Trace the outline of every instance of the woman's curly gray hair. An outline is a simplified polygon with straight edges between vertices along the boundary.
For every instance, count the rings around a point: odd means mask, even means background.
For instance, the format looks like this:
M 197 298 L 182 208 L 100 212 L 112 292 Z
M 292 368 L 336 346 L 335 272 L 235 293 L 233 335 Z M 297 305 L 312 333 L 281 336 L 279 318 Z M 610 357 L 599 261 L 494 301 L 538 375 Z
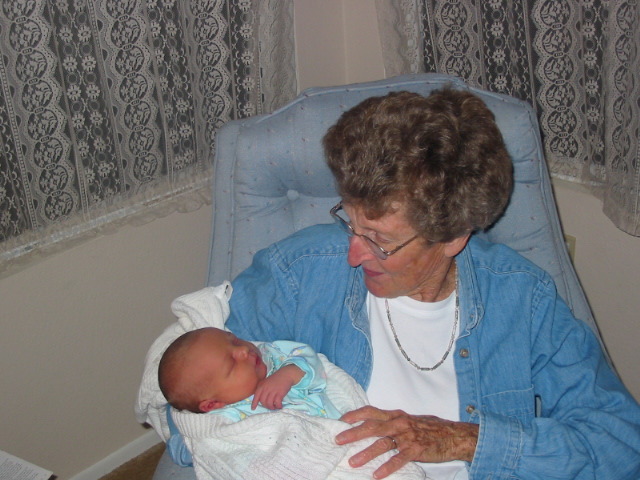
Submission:
M 480 98 L 467 91 L 444 88 L 425 97 L 412 92 L 394 92 L 382 97 L 371 97 L 343 114 L 335 125 L 330 128 L 323 140 L 328 164 L 336 180 L 338 192 L 346 203 L 361 206 L 368 218 L 375 219 L 392 212 L 392 201 L 405 204 L 407 220 L 420 237 L 431 242 L 446 242 L 479 229 L 485 229 L 495 222 L 507 205 L 513 182 L 512 163 L 493 115 Z

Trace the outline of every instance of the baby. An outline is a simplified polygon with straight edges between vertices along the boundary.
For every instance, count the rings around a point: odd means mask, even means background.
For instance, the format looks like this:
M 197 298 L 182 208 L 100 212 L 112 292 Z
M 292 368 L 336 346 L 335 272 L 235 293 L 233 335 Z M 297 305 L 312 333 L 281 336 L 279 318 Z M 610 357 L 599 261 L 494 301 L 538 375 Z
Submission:
M 170 405 L 179 410 L 186 410 L 196 413 L 220 413 L 237 421 L 255 413 L 261 413 L 285 407 L 301 410 L 311 415 L 337 419 L 341 416 L 325 393 L 326 377 L 321 361 L 312 348 L 307 345 L 289 341 L 263 342 L 252 343 L 241 339 L 229 332 L 212 327 L 187 332 L 173 342 L 164 353 L 158 366 L 158 376 L 160 389 Z

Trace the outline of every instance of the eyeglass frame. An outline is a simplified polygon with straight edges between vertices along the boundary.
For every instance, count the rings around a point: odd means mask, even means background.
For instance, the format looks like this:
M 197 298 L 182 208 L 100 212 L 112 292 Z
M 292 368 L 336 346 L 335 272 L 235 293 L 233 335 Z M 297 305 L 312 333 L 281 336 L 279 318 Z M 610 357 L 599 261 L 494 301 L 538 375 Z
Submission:
M 341 201 L 330 210 L 330 214 L 334 219 L 342 228 L 349 237 L 357 236 L 358 237 L 363 238 L 373 254 L 381 260 L 385 260 L 390 256 L 396 253 L 420 236 L 416 235 L 400 245 L 391 250 L 387 250 L 380 246 L 372 239 L 366 235 L 357 233 L 351 224 L 341 217 L 337 212 L 343 208 L 343 202 Z

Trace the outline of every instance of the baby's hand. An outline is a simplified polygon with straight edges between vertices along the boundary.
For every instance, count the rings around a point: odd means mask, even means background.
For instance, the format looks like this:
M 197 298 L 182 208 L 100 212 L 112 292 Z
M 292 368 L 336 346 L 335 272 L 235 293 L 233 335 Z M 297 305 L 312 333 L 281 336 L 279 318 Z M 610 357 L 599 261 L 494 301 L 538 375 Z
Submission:
M 260 382 L 254 394 L 251 408 L 255 409 L 260 402 L 265 408 L 273 410 L 282 408 L 282 400 L 294 385 L 298 383 L 304 375 L 304 372 L 298 367 L 292 364 L 284 366 Z

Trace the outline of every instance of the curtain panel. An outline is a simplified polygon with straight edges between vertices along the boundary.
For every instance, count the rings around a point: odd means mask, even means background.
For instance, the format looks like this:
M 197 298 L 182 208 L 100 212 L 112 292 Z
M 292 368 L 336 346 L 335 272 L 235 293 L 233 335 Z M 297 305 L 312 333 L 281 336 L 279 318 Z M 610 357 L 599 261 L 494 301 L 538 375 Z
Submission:
M 640 235 L 640 46 L 640 6 L 636 1 L 583 0 L 376 0 L 386 76 L 431 71 L 460 76 L 472 85 L 519 98 L 532 104 L 538 115 L 547 161 L 553 176 L 586 185 L 603 200 L 603 210 L 619 229 L 636 236 Z
M 0 271 L 66 247 L 84 237 L 125 222 L 143 222 L 172 212 L 196 209 L 210 201 L 211 162 L 216 129 L 228 121 L 273 110 L 296 95 L 292 0 L 1 0 L 0 17 Z

